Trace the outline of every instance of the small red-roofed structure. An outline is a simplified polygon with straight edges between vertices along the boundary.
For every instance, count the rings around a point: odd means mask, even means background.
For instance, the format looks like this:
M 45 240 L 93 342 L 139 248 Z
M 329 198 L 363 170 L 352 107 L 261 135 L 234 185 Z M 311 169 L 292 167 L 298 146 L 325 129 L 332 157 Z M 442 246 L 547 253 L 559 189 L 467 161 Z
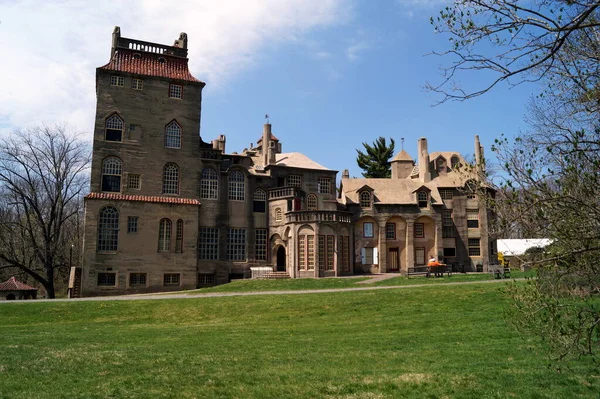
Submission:
M 38 289 L 18 281 L 15 277 L 11 277 L 10 279 L 4 282 L 0 283 L 0 300 L 31 299 L 36 299 Z

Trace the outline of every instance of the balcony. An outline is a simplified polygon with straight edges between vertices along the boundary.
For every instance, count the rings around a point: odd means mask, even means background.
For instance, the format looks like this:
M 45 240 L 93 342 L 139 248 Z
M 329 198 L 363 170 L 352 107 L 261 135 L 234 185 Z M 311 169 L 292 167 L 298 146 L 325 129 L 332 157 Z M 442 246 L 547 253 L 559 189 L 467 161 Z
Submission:
M 337 211 L 329 211 L 321 210 L 323 211 L 316 210 L 318 211 L 294 211 L 286 213 L 287 223 L 302 222 L 317 222 L 328 221 L 344 223 L 351 223 L 351 213 L 347 212 Z
M 300 187 L 279 187 L 275 188 L 269 190 L 269 200 L 274 200 L 290 198 L 300 197 Z

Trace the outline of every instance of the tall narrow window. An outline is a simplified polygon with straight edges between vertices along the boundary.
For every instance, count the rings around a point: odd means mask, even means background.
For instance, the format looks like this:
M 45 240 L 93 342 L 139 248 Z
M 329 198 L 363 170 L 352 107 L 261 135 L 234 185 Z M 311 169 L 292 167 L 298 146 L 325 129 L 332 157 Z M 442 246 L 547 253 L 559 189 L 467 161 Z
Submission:
M 415 223 L 414 226 L 414 237 L 417 238 L 423 238 L 425 237 L 424 230 L 424 223 Z
M 374 226 L 372 222 L 364 222 L 363 225 L 363 237 L 366 238 L 373 238 L 374 234 Z
M 115 113 L 105 120 L 105 141 L 122 141 L 123 132 L 124 128 L 124 121 Z
M 267 229 L 255 229 L 255 256 L 256 260 L 260 260 L 267 261 Z
M 335 237 L 332 235 L 328 235 L 326 241 L 326 271 L 330 271 L 334 270 L 334 263 L 335 241 Z
M 298 237 L 298 261 L 299 269 L 302 270 L 306 270 L 306 246 L 305 248 L 306 242 L 306 237 L 305 235 L 301 235 L 299 236 Z
M 137 216 L 129 216 L 128 219 L 128 226 L 127 233 L 137 233 L 138 231 L 138 223 L 139 217 Z
M 182 130 L 177 122 L 173 121 L 166 126 L 165 131 L 165 148 L 181 148 L 181 136 Z
M 246 260 L 246 229 L 230 228 L 228 229 L 227 244 L 227 256 L 228 260 L 238 261 L 242 261 Z
M 109 157 L 104 159 L 102 165 L 102 176 L 101 191 L 108 192 L 121 192 L 122 161 L 116 157 Z
M 171 248 L 171 231 L 172 225 L 171 220 L 167 219 L 162 219 L 159 224 L 159 229 L 158 252 L 169 252 Z
M 177 165 L 170 163 L 165 166 L 163 172 L 163 194 L 179 194 L 179 169 Z
M 455 237 L 455 230 L 453 221 L 452 216 L 452 210 L 450 209 L 445 209 L 443 210 L 442 211 L 442 237 L 445 238 L 451 238 Z
M 418 205 L 421 208 L 427 208 L 428 206 L 428 193 L 425 191 L 420 191 L 417 193 Z
M 307 209 L 310 210 L 317 210 L 318 208 L 318 203 L 317 196 L 313 194 L 309 194 L 307 197 Z
M 207 199 L 214 200 L 218 199 L 218 177 L 217 172 L 211 168 L 207 168 L 202 171 L 201 186 L 201 199 Z
M 218 260 L 218 229 L 213 227 L 200 227 L 199 246 L 199 258 L 202 260 Z
M 330 194 L 331 192 L 331 178 L 327 177 L 320 177 L 318 180 L 318 193 L 326 194 Z
M 231 172 L 229 176 L 229 200 L 240 201 L 244 201 L 245 197 L 245 179 L 243 173 L 239 171 L 235 170 L 236 171 Z
M 338 261 L 340 266 L 343 271 L 349 271 L 349 236 L 338 236 Z
M 182 219 L 178 219 L 176 225 L 176 235 L 175 248 L 175 252 L 180 253 L 184 252 L 183 251 L 183 232 L 184 224 Z
M 260 189 L 256 189 L 254 192 L 253 201 L 253 212 L 261 213 L 265 213 L 266 211 L 266 194 L 264 190 Z
M 386 223 L 385 228 L 386 239 L 389 240 L 395 240 L 396 238 L 396 224 L 394 223 Z
M 315 266 L 315 244 L 314 235 L 308 235 L 307 238 L 307 266 L 308 270 L 314 270 Z
M 371 193 L 368 191 L 362 191 L 360 194 L 360 204 L 361 208 L 370 208 L 371 206 Z
M 97 251 L 117 251 L 118 245 L 119 219 L 119 212 L 115 207 L 107 206 L 100 210 L 98 225 L 98 238 Z

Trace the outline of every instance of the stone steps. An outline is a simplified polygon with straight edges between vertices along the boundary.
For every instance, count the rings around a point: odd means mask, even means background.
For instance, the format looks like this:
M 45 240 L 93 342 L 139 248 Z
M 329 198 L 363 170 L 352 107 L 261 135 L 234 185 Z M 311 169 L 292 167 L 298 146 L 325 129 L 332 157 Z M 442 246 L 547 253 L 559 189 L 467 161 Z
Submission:
M 289 279 L 290 277 L 289 273 L 287 272 L 267 272 L 260 276 L 261 279 Z

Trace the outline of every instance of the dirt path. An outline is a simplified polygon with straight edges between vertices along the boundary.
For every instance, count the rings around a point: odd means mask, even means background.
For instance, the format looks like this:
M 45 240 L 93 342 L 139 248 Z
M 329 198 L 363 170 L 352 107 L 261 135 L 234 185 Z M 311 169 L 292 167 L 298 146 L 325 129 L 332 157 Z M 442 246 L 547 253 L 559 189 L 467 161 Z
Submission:
M 435 284 L 419 284 L 400 286 L 377 286 L 350 288 L 322 289 L 316 290 L 300 290 L 245 292 L 184 294 L 186 293 L 132 295 L 122 296 L 98 297 L 67 299 L 46 299 L 32 300 L 0 301 L 0 304 L 17 303 L 61 302 L 67 301 L 71 302 L 76 301 L 102 301 L 125 300 L 148 300 L 205 298 L 243 296 L 270 295 L 285 295 L 312 294 L 375 290 L 406 289 L 428 287 L 482 284 L 497 284 L 515 280 L 526 280 L 523 278 L 520 279 L 504 280 L 489 280 L 466 282 L 454 282 Z

